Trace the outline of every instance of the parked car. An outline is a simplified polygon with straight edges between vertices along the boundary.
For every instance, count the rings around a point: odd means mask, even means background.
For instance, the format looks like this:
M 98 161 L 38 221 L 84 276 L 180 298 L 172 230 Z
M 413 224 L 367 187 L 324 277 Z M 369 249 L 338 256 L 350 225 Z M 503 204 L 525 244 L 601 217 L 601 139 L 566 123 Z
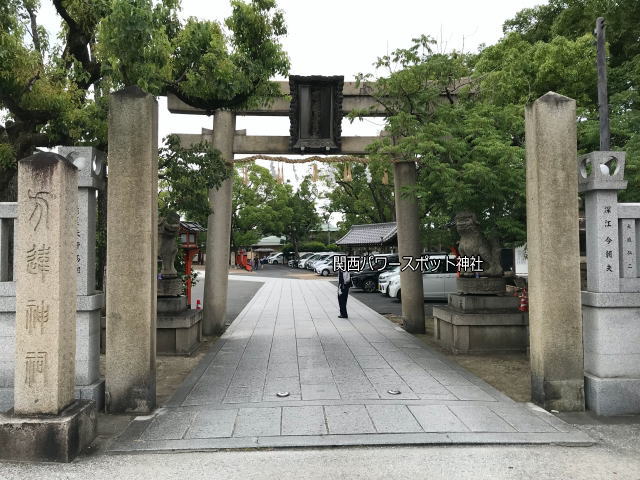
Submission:
M 397 266 L 389 270 L 381 273 L 378 278 L 378 291 L 384 295 L 388 297 L 388 287 L 391 280 L 396 277 L 400 275 L 400 266 Z
M 299 268 L 303 269 L 308 267 L 307 266 L 308 262 L 313 261 L 317 259 L 322 255 L 329 252 L 316 252 L 305 258 L 300 260 L 298 263 L 298 268 Z
M 361 289 L 369 293 L 376 291 L 378 284 L 378 277 L 384 272 L 396 267 L 398 265 L 390 265 L 399 262 L 399 258 L 397 254 L 386 254 L 384 255 L 375 255 L 374 258 L 382 257 L 386 257 L 386 263 L 379 258 L 373 266 L 368 262 L 364 269 L 359 272 L 353 273 L 351 277 L 353 286 Z
M 323 252 L 316 257 L 318 258 L 312 258 L 308 261 L 305 264 L 305 268 L 313 271 L 315 267 L 315 264 L 325 260 L 327 258 L 333 253 L 331 252 Z
M 423 290 L 424 299 L 435 300 L 447 300 L 450 293 L 456 293 L 457 289 L 456 284 L 457 272 L 451 271 L 447 272 L 446 255 L 430 255 L 431 259 L 440 260 L 440 264 L 430 272 L 426 272 L 422 274 Z M 400 274 L 396 277 L 393 277 L 389 283 L 388 288 L 389 297 L 401 299 L 401 289 Z
M 331 254 L 323 260 L 316 261 L 314 264 L 314 269 L 315 273 L 323 276 L 327 276 L 331 274 L 335 274 L 334 265 L 334 258 L 337 256 L 343 256 L 346 254 L 338 252 L 336 252 Z
M 288 261 L 288 266 L 292 267 L 293 268 L 297 268 L 300 261 L 304 259 L 309 257 L 315 253 L 311 252 L 300 252 L 298 256 Z
M 268 263 L 271 264 L 284 264 L 285 260 L 284 254 L 282 252 L 278 252 L 268 257 Z

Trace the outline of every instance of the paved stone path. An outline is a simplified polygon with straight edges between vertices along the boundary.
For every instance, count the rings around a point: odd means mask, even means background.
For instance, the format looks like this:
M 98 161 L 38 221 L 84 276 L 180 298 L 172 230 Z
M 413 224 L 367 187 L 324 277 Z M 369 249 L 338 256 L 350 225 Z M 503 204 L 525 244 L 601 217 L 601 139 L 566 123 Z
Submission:
M 335 287 L 325 280 L 264 279 L 265 283 L 225 333 L 164 407 L 150 417 L 138 417 L 110 448 L 114 452 L 183 450 L 262 447 L 403 444 L 551 443 L 589 444 L 591 439 L 545 411 L 534 406 L 516 403 L 481 380 L 429 348 L 422 342 L 353 298 L 349 300 L 349 320 L 339 319 Z M 276 393 L 287 391 L 290 395 L 281 399 Z

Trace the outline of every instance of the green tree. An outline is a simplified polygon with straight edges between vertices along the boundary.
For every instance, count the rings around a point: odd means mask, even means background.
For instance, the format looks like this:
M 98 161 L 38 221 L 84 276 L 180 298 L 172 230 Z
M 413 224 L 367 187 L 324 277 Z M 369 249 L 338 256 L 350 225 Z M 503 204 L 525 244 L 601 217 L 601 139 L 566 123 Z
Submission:
M 568 45 L 572 51 L 557 51 L 544 66 L 552 65 L 559 57 L 564 56 L 582 65 L 570 85 L 560 85 L 556 91 L 575 98 L 578 102 L 578 132 L 579 148 L 582 153 L 599 149 L 598 108 L 595 69 L 595 49 L 592 36 L 596 17 L 605 17 L 607 26 L 609 99 L 610 107 L 611 149 L 627 151 L 627 162 L 626 177 L 629 181 L 629 187 L 620 196 L 624 201 L 640 202 L 640 41 L 640 24 L 637 20 L 640 16 L 640 3 L 636 0 L 552 0 L 547 4 L 518 12 L 514 18 L 506 21 L 503 28 L 507 37 L 497 45 L 488 49 L 489 56 L 499 56 L 511 55 L 518 49 L 521 65 L 531 61 L 532 55 L 541 55 L 543 50 L 556 49 Z M 519 73 L 519 80 L 535 82 L 536 71 L 530 67 Z M 483 70 L 490 71 L 497 66 L 495 57 Z M 576 44 L 581 44 L 582 55 L 574 48 Z M 540 87 L 533 95 L 546 93 Z
M 385 74 L 376 78 L 370 75 L 361 76 L 360 80 L 369 83 L 375 97 L 386 110 L 386 128 L 388 135 L 380 138 L 369 147 L 370 158 L 389 163 L 397 161 L 416 161 L 418 166 L 418 183 L 414 190 L 401 193 L 417 195 L 422 212 L 427 245 L 439 245 L 450 237 L 447 226 L 457 213 L 467 211 L 475 212 L 487 234 L 506 242 L 521 242 L 524 237 L 524 164 L 522 111 L 512 104 L 500 105 L 485 102 L 475 93 L 476 82 L 471 79 L 477 59 L 477 55 L 434 53 L 432 38 L 421 36 L 407 49 L 400 49 L 378 59 L 376 66 Z
M 320 220 L 315 208 L 315 202 L 318 195 L 309 178 L 305 178 L 296 191 L 289 183 L 282 184 L 277 182 L 268 169 L 251 163 L 242 169 L 236 169 L 233 192 L 232 239 L 233 248 L 246 247 L 255 244 L 263 237 L 269 235 L 286 235 L 291 243 L 294 251 L 299 251 L 300 242 L 307 238 L 309 231 L 318 227 Z
M 293 252 L 298 255 L 302 246 L 302 241 L 308 237 L 310 231 L 317 229 L 320 224 L 320 218 L 316 210 L 315 204 L 318 197 L 318 193 L 308 175 L 303 180 L 298 189 L 290 194 L 287 204 L 290 210 L 291 214 L 285 225 L 284 232 L 287 236 L 293 247 Z
M 61 22 L 60 40 L 50 38 L 38 21 L 39 0 L 4 0 L 0 5 L 0 150 L 0 200 L 16 200 L 16 160 L 28 155 L 37 147 L 49 147 L 61 144 L 92 145 L 106 151 L 107 95 L 113 90 L 135 84 L 155 95 L 172 93 L 192 105 L 212 111 L 218 108 L 233 108 L 251 105 L 277 95 L 277 86 L 269 78 L 287 73 L 289 62 L 278 40 L 286 32 L 282 12 L 276 8 L 275 0 L 231 1 L 232 14 L 224 23 L 189 19 L 184 23 L 178 20 L 179 0 L 52 0 Z
M 293 213 L 287 202 L 291 194 L 291 185 L 278 183 L 267 168 L 254 164 L 249 164 L 241 170 L 235 169 L 233 192 L 232 225 L 231 248 L 248 247 L 256 243 L 263 237 L 269 235 L 282 235 Z
M 362 75 L 359 80 L 370 83 L 375 96 L 387 111 L 387 135 L 371 145 L 371 157 L 387 161 L 414 160 L 418 162 L 419 182 L 414 192 L 424 207 L 426 230 L 438 231 L 459 211 L 468 210 L 475 212 L 483 225 L 485 232 L 507 243 L 519 243 L 525 240 L 524 129 L 524 106 L 550 90 L 575 98 L 578 103 L 579 150 L 583 152 L 598 149 L 595 48 L 591 33 L 595 16 L 588 21 L 580 6 L 591 5 L 594 12 L 599 1 L 559 2 L 522 12 L 505 25 L 506 35 L 497 44 L 482 49 L 478 54 L 434 53 L 433 41 L 425 36 L 415 40 L 410 48 L 397 50 L 379 59 L 376 65 L 385 75 Z M 623 52 L 612 70 L 619 83 L 611 89 L 612 145 L 627 150 L 629 183 L 640 180 L 636 157 L 640 120 L 637 109 L 637 56 L 633 47 L 624 47 L 626 39 L 637 37 L 637 25 L 625 22 L 627 30 L 612 38 L 617 52 Z M 579 16 L 586 31 L 569 27 L 575 23 L 557 20 Z M 636 7 L 628 2 L 617 2 L 626 14 L 631 15 Z M 627 199 L 638 196 L 638 188 L 624 192 Z M 545 22 L 554 23 L 550 30 Z M 625 16 L 617 9 L 618 18 Z M 603 2 L 610 6 L 615 2 Z
M 353 224 L 382 223 L 395 221 L 395 209 L 393 195 L 393 178 L 389 166 L 379 161 L 372 161 L 367 166 L 361 163 L 351 164 L 352 181 L 344 181 L 343 176 L 344 164 L 333 164 L 330 168 L 328 174 L 322 177 L 327 189 L 326 197 L 329 202 L 327 209 L 333 212 L 340 212 L 344 215 L 341 224 L 341 230 L 347 231 Z M 388 181 L 385 185 L 381 179 L 386 171 Z M 365 168 L 369 169 L 369 174 L 365 173 Z
M 220 156 L 216 151 L 210 149 L 208 145 L 202 143 L 186 148 L 181 146 L 178 135 L 169 135 L 159 153 L 159 211 L 160 215 L 170 211 L 175 211 L 185 215 L 188 220 L 195 221 L 206 227 L 210 211 L 208 197 L 208 190 L 218 187 L 224 179 L 232 174 L 232 169 Z

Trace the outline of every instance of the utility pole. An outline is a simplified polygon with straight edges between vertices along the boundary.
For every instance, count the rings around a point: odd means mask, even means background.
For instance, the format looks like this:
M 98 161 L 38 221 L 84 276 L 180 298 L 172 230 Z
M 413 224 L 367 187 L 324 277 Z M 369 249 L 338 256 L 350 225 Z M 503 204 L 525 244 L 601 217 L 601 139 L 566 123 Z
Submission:
M 596 26 L 595 31 L 597 47 L 597 68 L 598 78 L 597 83 L 599 111 L 600 141 L 600 151 L 610 151 L 610 133 L 608 103 L 607 80 L 606 47 L 605 32 L 605 19 L 599 16 L 596 21 Z

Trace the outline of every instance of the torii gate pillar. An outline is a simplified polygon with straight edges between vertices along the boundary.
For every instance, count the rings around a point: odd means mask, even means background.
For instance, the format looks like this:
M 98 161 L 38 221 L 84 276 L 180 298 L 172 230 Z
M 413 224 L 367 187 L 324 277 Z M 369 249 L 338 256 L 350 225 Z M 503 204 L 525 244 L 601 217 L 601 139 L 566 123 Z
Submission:
M 226 311 L 228 283 L 228 271 L 230 263 L 230 245 L 232 206 L 232 194 L 233 176 L 228 178 L 216 189 L 209 190 L 209 204 L 211 212 L 208 219 L 204 292 L 203 333 L 207 335 L 215 335 L 224 332 Z M 233 146 L 235 130 L 235 115 L 232 111 L 216 110 L 214 114 L 213 147 L 221 152 L 223 160 L 233 162 Z
M 405 162 L 399 161 L 394 164 L 394 182 L 398 245 L 398 251 L 401 263 L 403 267 L 414 258 L 420 258 L 422 251 L 419 224 L 417 200 L 413 192 L 404 192 L 405 187 L 415 187 L 417 174 L 415 162 Z M 401 297 L 403 322 L 405 330 L 411 333 L 425 333 L 424 302 L 421 269 L 404 268 L 400 273 L 401 281 Z

